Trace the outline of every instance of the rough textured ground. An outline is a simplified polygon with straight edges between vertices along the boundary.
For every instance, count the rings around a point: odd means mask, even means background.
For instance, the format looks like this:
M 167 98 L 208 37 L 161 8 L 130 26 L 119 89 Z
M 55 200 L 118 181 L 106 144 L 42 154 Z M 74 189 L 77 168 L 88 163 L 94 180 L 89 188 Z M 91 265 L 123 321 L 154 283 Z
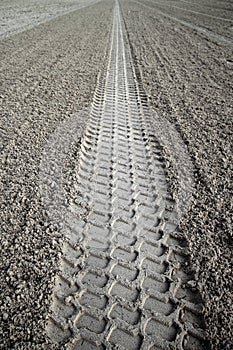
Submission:
M 205 314 L 209 336 L 212 340 L 213 349 L 230 349 L 232 345 L 232 281 L 232 251 L 231 194 L 232 189 L 230 181 L 232 158 L 230 143 L 232 135 L 232 107 L 231 103 L 232 83 L 231 47 L 217 44 L 203 35 L 157 13 L 157 3 L 154 10 L 131 2 L 123 1 L 123 11 L 132 47 L 141 75 L 144 86 L 150 99 L 150 103 L 158 113 L 172 122 L 176 127 L 187 146 L 195 166 L 196 188 L 191 209 L 182 226 L 184 233 L 189 240 L 193 264 L 202 295 L 206 303 Z M 230 9 L 232 5 L 226 2 L 221 2 L 221 15 L 230 18 Z M 205 8 L 211 4 L 205 1 L 200 11 L 210 14 L 210 10 Z M 212 31 L 216 27 L 221 30 L 221 23 L 216 21 L 215 27 L 209 26 Z M 187 21 L 197 23 L 191 12 Z M 143 1 L 143 3 L 153 8 L 153 1 Z M 217 11 L 212 8 L 211 13 L 218 15 Z M 175 177 L 171 167 L 170 176 Z M 166 8 L 163 1 L 163 10 L 166 14 Z M 179 12 L 180 19 L 184 13 Z M 174 4 L 179 2 L 169 1 Z
M 51 0 L 39 0 L 41 1 L 33 0 L 15 0 L 11 1 L 3 0 L 0 4 L 0 38 L 2 39 L 11 36 L 15 34 L 32 28 L 40 24 L 52 19 L 72 12 L 78 9 L 90 6 L 99 1 L 97 0 L 65 0 L 61 1 Z
M 0 349 L 53 349 L 52 345 L 45 344 L 44 322 L 50 303 L 49 297 L 53 286 L 52 281 L 57 271 L 58 254 L 63 240 L 56 227 L 52 226 L 41 201 L 38 186 L 39 164 L 44 144 L 59 123 L 72 114 L 90 105 L 98 72 L 102 63 L 111 27 L 113 2 L 103 1 L 95 6 L 72 13 L 0 42 L 1 62 L 1 93 L 1 197 L 0 201 L 1 221 L 0 271 L 1 275 L 0 315 Z M 155 110 L 174 124 L 187 146 L 195 166 L 196 187 L 190 212 L 183 222 L 183 231 L 189 241 L 192 260 L 202 297 L 206 303 L 205 314 L 208 333 L 212 343 L 212 349 L 231 349 L 232 331 L 230 320 L 232 313 L 232 274 L 231 270 L 232 252 L 232 236 L 230 219 L 231 201 L 230 167 L 232 162 L 229 142 L 232 125 L 231 87 L 232 51 L 231 47 L 232 35 L 232 1 L 206 1 L 197 0 L 191 5 L 189 1 L 164 1 L 161 5 L 144 0 L 142 6 L 135 2 L 122 0 L 122 8 L 132 47 L 144 87 Z M 169 177 L 177 184 L 176 172 L 171 156 L 165 153 L 170 162 Z M 68 173 L 72 173 L 73 161 L 77 154 L 75 145 L 67 163 Z M 80 135 L 85 121 L 83 117 L 80 121 Z M 172 190 L 176 196 L 176 186 L 172 185 Z
M 146 6 L 154 8 L 159 15 L 170 19 L 174 22 L 180 23 L 184 26 L 195 30 L 202 33 L 207 36 L 210 36 L 212 40 L 213 40 L 232 41 L 233 27 L 233 19 L 232 15 L 233 7 L 231 2 L 225 1 L 199 1 L 165 0 L 166 1 L 158 0 L 141 0 L 135 1 Z
M 62 120 L 90 105 L 91 98 L 96 84 L 96 78 L 102 63 L 111 28 L 112 3 L 103 2 L 92 7 L 78 11 L 45 24 L 1 42 L 1 192 L 1 279 L 0 308 L 1 312 L 0 349 L 24 349 L 43 348 L 43 325 L 49 304 L 48 297 L 51 286 L 51 278 L 56 272 L 56 264 L 60 241 L 56 234 L 56 228 L 52 227 L 44 207 L 42 206 L 38 187 L 40 159 L 45 142 Z

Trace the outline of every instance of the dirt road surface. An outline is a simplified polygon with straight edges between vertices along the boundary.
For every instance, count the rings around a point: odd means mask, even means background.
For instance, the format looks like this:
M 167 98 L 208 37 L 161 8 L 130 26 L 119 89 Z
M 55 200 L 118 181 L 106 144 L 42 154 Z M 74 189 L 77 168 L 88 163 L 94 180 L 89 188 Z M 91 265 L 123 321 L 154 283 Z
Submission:
M 0 349 L 215 349 L 232 349 L 232 243 L 231 200 L 232 186 L 230 180 L 232 161 L 230 145 L 232 133 L 232 88 L 233 6 L 231 1 L 185 0 L 55 1 L 26 2 L 15 0 L 10 2 L 2 1 L 0 7 L 0 57 L 1 165 L 0 169 L 1 193 L 0 201 L 1 229 L 0 262 L 1 283 L 0 294 Z

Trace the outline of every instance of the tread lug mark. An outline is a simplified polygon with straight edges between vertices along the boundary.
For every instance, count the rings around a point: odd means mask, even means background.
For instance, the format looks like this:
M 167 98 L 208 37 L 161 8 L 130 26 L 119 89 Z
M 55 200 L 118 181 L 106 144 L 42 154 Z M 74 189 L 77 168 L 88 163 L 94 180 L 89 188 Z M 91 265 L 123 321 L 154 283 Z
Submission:
M 126 349 L 130 350 L 145 349 L 203 349 L 204 338 L 201 300 L 192 282 L 194 277 L 181 269 L 187 262 L 186 244 L 176 231 L 176 215 L 173 209 L 174 203 L 167 191 L 163 160 L 160 144 L 156 141 L 148 123 L 148 110 L 142 90 L 137 81 L 129 44 L 118 1 L 116 1 L 113 16 L 113 23 L 107 72 L 101 72 L 97 85 L 89 120 L 80 151 L 79 162 L 76 171 L 76 184 L 77 196 L 81 201 L 72 210 L 77 210 L 77 222 L 69 223 L 70 229 L 67 234 L 67 241 L 64 245 L 59 274 L 56 281 L 50 317 L 46 332 L 53 342 L 66 345 L 66 349 Z M 85 214 L 85 219 L 79 218 L 79 212 Z M 85 198 L 85 212 L 81 204 Z

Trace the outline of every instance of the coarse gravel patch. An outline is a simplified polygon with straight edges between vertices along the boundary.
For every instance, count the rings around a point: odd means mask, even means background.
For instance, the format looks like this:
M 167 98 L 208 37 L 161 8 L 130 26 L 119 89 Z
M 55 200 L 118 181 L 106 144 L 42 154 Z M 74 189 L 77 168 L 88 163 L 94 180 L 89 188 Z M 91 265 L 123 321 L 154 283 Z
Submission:
M 41 201 L 38 185 L 40 160 L 46 140 L 54 132 L 61 122 L 89 106 L 95 88 L 97 76 L 102 64 L 111 29 L 112 1 L 103 1 L 96 5 L 66 15 L 0 42 L 1 60 L 0 78 L 1 82 L 1 169 L 1 219 L 0 272 L 1 276 L 0 307 L 0 349 L 51 349 L 55 347 L 46 340 L 44 329 L 44 323 L 49 308 L 54 276 L 57 272 L 57 263 L 63 239 L 57 226 L 52 224 Z M 73 145 L 67 164 L 71 167 L 78 145 Z M 78 131 L 81 135 L 87 116 L 83 112 Z
M 159 15 L 155 10 L 140 6 L 131 1 L 121 1 L 123 13 L 129 37 L 142 82 L 149 98 L 151 105 L 160 116 L 169 120 L 176 128 L 187 147 L 195 168 L 195 180 L 196 184 L 191 207 L 186 217 L 181 224 L 181 228 L 189 243 L 192 261 L 201 294 L 205 302 L 205 317 L 208 335 L 214 350 L 232 348 L 232 284 L 233 280 L 232 271 L 232 224 L 231 217 L 232 203 L 231 199 L 232 187 L 230 180 L 232 172 L 232 154 L 230 147 L 232 136 L 232 80 L 230 58 L 232 54 L 232 49 L 218 44 L 190 29 L 176 22 Z M 171 189 L 176 197 L 176 190 L 177 176 L 174 162 L 170 155 L 165 152 L 165 156 L 170 162 L 168 174 L 170 178 Z
M 14 0 L 10 1 L 2 0 L 0 4 L 0 39 L 6 38 L 15 34 L 23 31 L 28 30 L 40 24 L 53 19 L 60 16 L 70 13 L 74 11 L 85 7 L 90 6 L 100 1 L 101 0 L 65 0 L 61 1 L 47 0 L 42 0 L 38 1 L 34 0 Z
M 166 16 L 171 17 L 175 20 L 182 23 L 187 24 L 196 28 L 202 28 L 203 32 L 211 33 L 217 35 L 222 35 L 228 38 L 232 38 L 232 33 L 230 29 L 233 24 L 233 20 L 232 15 L 233 7 L 232 3 L 227 6 L 227 4 L 224 0 L 222 3 L 222 8 L 220 9 L 213 6 L 212 1 L 205 1 L 202 3 L 210 6 L 207 8 L 202 6 L 200 9 L 195 2 L 189 2 L 169 0 L 161 1 L 163 0 L 140 0 L 137 2 L 144 6 L 147 6 L 158 12 L 162 16 Z M 224 8 L 225 4 L 226 8 Z

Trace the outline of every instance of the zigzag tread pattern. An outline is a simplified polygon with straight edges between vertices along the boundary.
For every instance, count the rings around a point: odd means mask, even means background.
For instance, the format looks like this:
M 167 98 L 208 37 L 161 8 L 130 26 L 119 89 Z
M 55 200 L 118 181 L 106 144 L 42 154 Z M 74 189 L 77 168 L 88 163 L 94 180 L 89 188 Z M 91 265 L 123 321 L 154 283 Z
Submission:
M 84 349 L 88 350 L 97 349 L 145 350 L 166 349 L 205 349 L 205 335 L 203 329 L 202 302 L 193 284 L 193 275 L 187 273 L 184 267 L 188 261 L 186 245 L 176 231 L 176 224 L 172 222 L 173 201 L 168 194 L 159 145 L 156 141 L 151 144 L 144 115 L 145 107 L 137 81 L 127 37 L 119 5 L 116 0 L 113 17 L 113 24 L 109 58 L 106 76 L 98 81 L 88 126 L 82 142 L 77 173 L 77 188 L 80 199 L 76 222 L 70 228 L 67 241 L 64 245 L 59 275 L 57 276 L 49 320 L 47 326 L 47 334 L 52 341 L 73 350 Z

